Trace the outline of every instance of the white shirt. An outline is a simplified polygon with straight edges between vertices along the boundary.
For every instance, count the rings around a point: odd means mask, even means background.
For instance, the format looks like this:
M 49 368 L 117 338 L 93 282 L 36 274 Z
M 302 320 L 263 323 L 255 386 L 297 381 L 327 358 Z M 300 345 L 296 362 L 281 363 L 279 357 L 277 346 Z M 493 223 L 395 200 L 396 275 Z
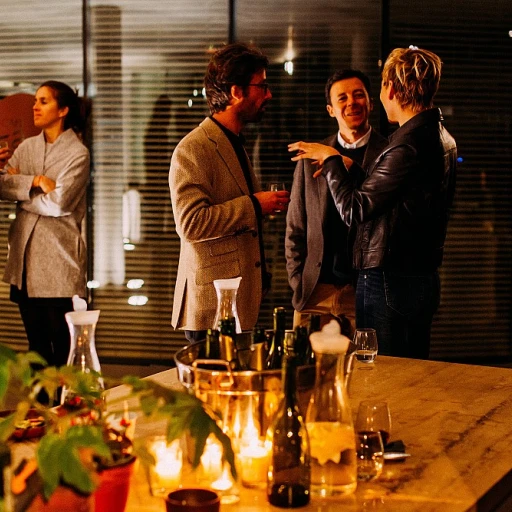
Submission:
M 365 135 L 364 135 L 353 143 L 349 143 L 344 140 L 338 131 L 338 141 L 341 146 L 346 149 L 355 149 L 359 148 L 368 144 L 371 134 L 372 127 L 370 127 Z

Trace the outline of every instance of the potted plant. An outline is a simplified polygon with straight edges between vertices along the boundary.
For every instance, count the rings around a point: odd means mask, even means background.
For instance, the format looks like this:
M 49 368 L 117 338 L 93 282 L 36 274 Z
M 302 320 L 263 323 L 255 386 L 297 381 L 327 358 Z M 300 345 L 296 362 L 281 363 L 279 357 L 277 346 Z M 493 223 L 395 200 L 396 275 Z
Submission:
M 75 494 L 89 496 L 95 491 L 100 483 L 102 470 L 128 464 L 137 456 L 146 462 L 154 462 L 142 444 L 131 446 L 122 429 L 116 430 L 111 427 L 111 415 L 122 412 L 124 404 L 109 403 L 108 411 L 102 396 L 102 390 L 98 383 L 102 378 L 108 388 L 122 383 L 129 388 L 130 403 L 136 402 L 137 406 L 130 408 L 147 417 L 158 419 L 167 418 L 166 438 L 169 443 L 187 433 L 194 443 L 192 466 L 198 466 L 208 437 L 212 433 L 223 446 L 223 458 L 229 463 L 232 473 L 236 476 L 233 451 L 230 440 L 221 428 L 219 415 L 199 399 L 185 391 L 179 391 L 166 388 L 152 381 L 131 376 L 118 380 L 110 379 L 95 372 L 82 373 L 79 368 L 69 366 L 58 368 L 44 366 L 44 362 L 35 352 L 18 353 L 0 343 L 0 406 L 4 406 L 7 395 L 13 403 L 13 410 L 0 419 L 0 442 L 15 438 L 22 439 L 34 435 L 34 427 L 39 436 L 34 459 L 14 478 L 14 484 L 23 486 L 23 478 L 30 473 L 36 475 L 42 500 L 47 502 L 61 486 L 71 489 Z M 58 389 L 74 390 L 66 405 L 55 407 L 42 403 L 41 396 L 54 396 Z M 35 365 L 41 366 L 39 370 L 32 370 Z M 29 502 L 26 507 L 17 510 L 28 510 Z

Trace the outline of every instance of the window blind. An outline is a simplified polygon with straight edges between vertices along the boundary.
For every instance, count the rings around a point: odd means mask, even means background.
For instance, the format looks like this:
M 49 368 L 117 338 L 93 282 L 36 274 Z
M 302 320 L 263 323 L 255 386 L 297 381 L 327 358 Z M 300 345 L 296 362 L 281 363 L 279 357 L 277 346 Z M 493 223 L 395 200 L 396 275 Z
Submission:
M 442 291 L 441 304 L 433 325 L 431 357 L 452 360 L 503 362 L 511 359 L 511 241 L 512 201 L 510 191 L 512 181 L 511 140 L 512 112 L 512 60 L 510 30 L 511 3 L 497 0 L 485 6 L 473 0 L 462 2 L 411 3 L 393 0 L 390 9 L 391 28 L 390 33 L 391 47 L 419 46 L 436 52 L 445 63 L 436 104 L 443 111 L 447 128 L 457 141 L 459 157 L 455 203 L 449 225 L 444 262 L 440 271 Z
M 33 94 L 41 81 L 59 79 L 87 93 L 92 109 L 89 138 L 93 158 L 88 220 L 89 281 L 91 306 L 102 310 L 96 335 L 99 357 L 106 362 L 171 362 L 174 352 L 184 344 L 184 336 L 170 327 L 172 296 L 179 254 L 179 240 L 175 232 L 167 181 L 170 157 L 177 142 L 208 114 L 202 91 L 202 80 L 211 49 L 226 41 L 232 28 L 236 40 L 256 43 L 270 58 L 268 77 L 274 97 L 261 123 L 246 127 L 247 146 L 263 186 L 278 179 L 290 187 L 294 167 L 286 147 L 293 140 L 319 140 L 336 131 L 336 123 L 326 115 L 323 91 L 326 79 L 336 68 L 357 67 L 371 76 L 375 106 L 370 121 L 379 127 L 379 64 L 382 33 L 389 34 L 390 47 L 416 45 L 438 52 L 445 64 L 437 103 L 445 114 L 447 127 L 458 141 L 460 159 L 456 200 L 447 238 L 445 259 L 441 272 L 443 290 L 441 307 L 433 325 L 433 357 L 443 359 L 511 360 L 511 280 L 511 100 L 510 1 L 496 0 L 482 6 L 474 0 L 411 5 L 403 0 L 383 2 L 389 9 L 390 27 L 381 27 L 381 2 L 375 0 L 337 2 L 332 0 L 267 2 L 236 0 L 232 11 L 228 0 L 200 0 L 88 1 L 68 0 L 4 0 L 0 29 L 0 97 L 21 93 Z M 265 248 L 274 283 L 261 308 L 260 323 L 270 327 L 273 307 L 286 306 L 290 327 L 292 310 L 284 260 L 285 215 L 281 214 L 264 222 Z M 0 340 L 18 349 L 26 349 L 26 339 L 16 306 L 9 301 L 8 285 L 0 282 Z M 0 268 L 5 266 L 7 235 L 14 206 L 0 201 Z M 82 34 L 83 13 L 88 29 Z M 84 55 L 87 91 L 84 86 Z
M 0 98 L 4 98 L 17 94 L 33 95 L 41 83 L 47 80 L 57 80 L 65 82 L 73 88 L 79 89 L 82 83 L 82 13 L 80 0 L 68 0 L 64 2 L 53 0 L 35 2 L 26 0 L 6 1 L 2 2 L 2 14 L 0 22 Z M 0 342 L 8 344 L 18 350 L 27 350 L 27 343 L 24 328 L 21 321 L 17 305 L 9 301 L 9 285 L 1 281 L 0 286 Z M 7 236 L 10 224 L 15 211 L 14 203 L 0 201 L 0 275 L 3 275 L 7 253 Z M 31 118 L 31 101 L 25 102 L 20 115 Z M 3 126 L 11 120 L 0 118 L 0 126 L 9 131 L 13 129 L 13 125 Z M 16 127 L 18 142 L 26 136 L 21 127 Z

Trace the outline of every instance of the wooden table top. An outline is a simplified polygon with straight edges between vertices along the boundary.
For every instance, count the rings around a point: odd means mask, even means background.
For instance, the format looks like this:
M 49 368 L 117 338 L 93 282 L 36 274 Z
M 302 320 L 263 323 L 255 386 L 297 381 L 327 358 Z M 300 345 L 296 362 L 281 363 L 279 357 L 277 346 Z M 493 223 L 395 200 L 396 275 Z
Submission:
M 379 356 L 371 369 L 362 363 L 356 363 L 349 390 L 351 404 L 354 410 L 362 399 L 379 399 L 388 401 L 392 417 L 391 440 L 402 440 L 411 456 L 403 462 L 386 462 L 383 473 L 378 480 L 368 483 L 359 483 L 355 494 L 342 499 L 332 500 L 313 500 L 303 511 L 327 512 L 372 510 L 399 512 L 456 512 L 498 510 L 505 512 L 512 510 L 512 390 L 512 369 L 406 359 Z M 166 512 L 163 499 L 150 496 L 148 486 L 142 468 L 137 468 L 131 488 L 126 512 Z M 267 504 L 265 491 L 240 488 L 240 502 L 234 505 L 221 505 L 224 511 L 238 510 L 248 512 L 281 510 Z M 149 377 L 163 385 L 177 386 L 177 370 L 169 370 Z M 144 436 L 147 426 L 137 423 L 136 436 Z M 110 392 L 119 395 L 122 391 L 118 389 Z

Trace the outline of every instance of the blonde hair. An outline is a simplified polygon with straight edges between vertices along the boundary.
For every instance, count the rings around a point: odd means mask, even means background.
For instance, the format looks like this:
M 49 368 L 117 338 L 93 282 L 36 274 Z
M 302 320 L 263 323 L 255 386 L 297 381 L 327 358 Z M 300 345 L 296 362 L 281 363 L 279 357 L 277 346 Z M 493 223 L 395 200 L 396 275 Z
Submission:
M 394 87 L 398 102 L 402 108 L 408 107 L 417 112 L 433 106 L 433 99 L 438 89 L 441 75 L 442 61 L 435 53 L 426 50 L 415 48 L 396 48 L 391 52 L 386 61 L 382 73 L 382 82 L 386 85 L 390 80 Z

